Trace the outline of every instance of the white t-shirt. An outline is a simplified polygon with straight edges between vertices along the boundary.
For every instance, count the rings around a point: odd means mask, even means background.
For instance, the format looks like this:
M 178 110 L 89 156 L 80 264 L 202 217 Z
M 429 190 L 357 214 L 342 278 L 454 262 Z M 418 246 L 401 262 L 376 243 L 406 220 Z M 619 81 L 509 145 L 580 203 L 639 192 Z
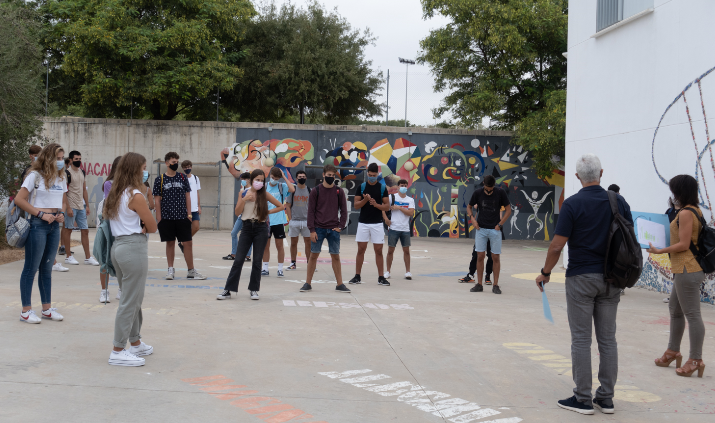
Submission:
M 201 189 L 200 180 L 196 175 L 191 175 L 187 177 L 191 190 L 190 194 L 191 208 L 191 212 L 198 212 L 198 191 Z
M 67 180 L 57 177 L 48 191 L 46 187 L 44 178 L 37 171 L 31 171 L 28 175 L 21 186 L 25 188 L 31 193 L 27 200 L 37 208 L 52 209 L 62 209 L 64 193 L 67 192 Z M 36 185 L 38 185 L 37 193 L 33 194 Z M 33 202 L 33 195 L 35 197 Z
M 392 210 L 391 226 L 388 228 L 394 231 L 406 232 L 410 232 L 410 217 L 397 210 Z M 415 205 L 413 198 L 406 196 L 405 198 L 401 198 L 399 194 L 394 194 L 394 205 L 402 207 L 406 209 L 410 208 L 414 209 Z M 392 205 L 392 200 L 393 194 L 389 196 L 390 205 Z
M 117 216 L 109 221 L 113 237 L 142 233 L 141 220 L 137 213 L 128 208 L 128 204 L 131 198 L 138 194 L 142 195 L 139 190 L 135 189 L 129 195 L 129 188 L 124 193 L 121 198 Z

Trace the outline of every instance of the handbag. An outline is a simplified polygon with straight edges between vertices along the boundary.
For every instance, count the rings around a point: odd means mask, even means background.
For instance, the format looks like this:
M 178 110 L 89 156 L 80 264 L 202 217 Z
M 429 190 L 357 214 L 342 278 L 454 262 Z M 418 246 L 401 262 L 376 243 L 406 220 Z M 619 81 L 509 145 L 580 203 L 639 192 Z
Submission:
M 25 217 L 25 212 L 20 209 L 15 203 L 14 199 L 9 206 L 6 217 L 6 242 L 12 247 L 19 248 L 23 248 L 29 235 L 30 229 L 30 222 Z M 36 176 L 34 190 L 34 194 L 31 201 L 33 208 L 37 194 L 37 190 L 39 186 Z

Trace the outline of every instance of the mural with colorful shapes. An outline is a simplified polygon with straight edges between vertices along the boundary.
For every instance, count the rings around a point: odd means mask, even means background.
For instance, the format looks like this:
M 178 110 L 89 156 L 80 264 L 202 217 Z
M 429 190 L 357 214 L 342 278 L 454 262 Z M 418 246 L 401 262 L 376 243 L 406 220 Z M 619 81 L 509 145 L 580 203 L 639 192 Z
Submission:
M 670 294 L 673 288 L 673 275 L 671 271 L 671 264 L 668 254 L 649 254 L 647 261 L 644 264 L 643 271 L 636 285 L 638 287 L 654 291 Z M 705 280 L 701 286 L 700 293 L 700 301 L 715 305 L 715 273 L 706 274 Z
M 275 130 L 270 134 L 273 138 L 263 141 L 256 138 L 258 130 L 252 129 L 237 129 L 237 142 L 231 148 L 235 168 L 244 172 L 259 168 L 268 171 L 273 163 L 282 169 L 292 182 L 296 170 L 306 170 L 310 180 L 318 183 L 322 174 L 320 169 L 305 168 L 305 164 L 322 166 L 327 163 L 340 167 L 341 186 L 347 191 L 350 202 L 357 188 L 365 179 L 364 169 L 371 163 L 379 164 L 381 171 L 381 179 L 391 194 L 397 192 L 397 183 L 401 178 L 408 181 L 408 192 L 416 201 L 416 211 L 412 225 L 413 236 L 461 238 L 474 236 L 471 224 L 466 217 L 466 208 L 472 194 L 487 174 L 494 175 L 499 186 L 507 191 L 513 212 L 504 234 L 509 239 L 524 239 L 551 240 L 563 199 L 564 173 L 558 169 L 550 179 L 539 179 L 532 170 L 530 153 L 521 147 L 511 145 L 509 137 L 450 134 L 416 134 L 407 136 L 392 133 L 366 132 L 298 130 Z M 353 211 L 350 204 L 351 214 L 347 233 L 354 234 L 359 211 Z

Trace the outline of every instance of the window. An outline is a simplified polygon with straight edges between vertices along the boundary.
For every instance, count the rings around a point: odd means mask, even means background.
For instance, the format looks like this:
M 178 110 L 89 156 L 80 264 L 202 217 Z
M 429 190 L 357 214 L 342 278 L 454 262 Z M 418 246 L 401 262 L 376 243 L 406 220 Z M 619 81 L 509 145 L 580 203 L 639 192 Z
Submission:
M 597 9 L 597 32 L 646 10 L 653 8 L 654 0 L 598 0 Z

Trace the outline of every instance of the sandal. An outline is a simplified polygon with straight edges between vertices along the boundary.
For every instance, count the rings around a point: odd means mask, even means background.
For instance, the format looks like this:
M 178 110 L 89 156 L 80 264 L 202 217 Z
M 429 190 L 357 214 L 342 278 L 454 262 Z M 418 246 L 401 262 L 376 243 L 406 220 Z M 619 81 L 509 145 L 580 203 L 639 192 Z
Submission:
M 682 358 L 683 358 L 680 352 L 674 352 L 670 350 L 666 350 L 662 357 L 654 360 L 656 366 L 663 367 L 669 367 L 672 362 L 676 360 L 676 368 L 681 368 Z
M 698 377 L 702 378 L 704 373 L 705 365 L 702 360 L 691 360 L 689 359 L 682 368 L 677 368 L 675 373 L 679 376 L 687 377 L 691 377 L 696 370 L 698 373 Z
M 223 260 L 235 260 L 235 256 L 231 255 L 233 254 L 228 254 L 227 256 L 223 257 Z

